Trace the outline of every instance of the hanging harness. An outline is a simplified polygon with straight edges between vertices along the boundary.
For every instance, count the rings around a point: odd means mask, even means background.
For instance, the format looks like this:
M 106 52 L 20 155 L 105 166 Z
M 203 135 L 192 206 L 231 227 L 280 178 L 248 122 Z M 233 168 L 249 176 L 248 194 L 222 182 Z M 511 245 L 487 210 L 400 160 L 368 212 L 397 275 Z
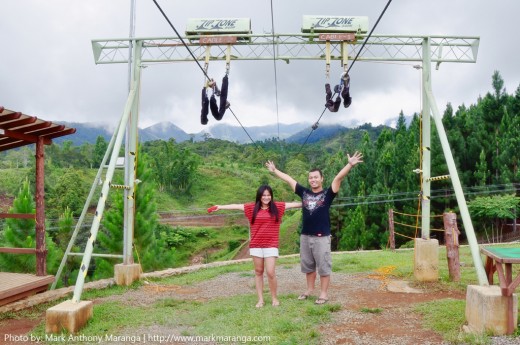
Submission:
M 339 84 L 334 86 L 334 94 L 333 96 L 330 84 L 328 81 L 325 85 L 326 98 L 326 102 L 325 106 L 329 111 L 334 112 L 338 112 L 343 96 L 343 104 L 346 109 L 352 104 L 352 99 L 350 95 L 350 76 L 348 75 L 347 68 L 348 57 L 347 50 L 347 42 L 342 42 L 343 59 L 342 63 L 344 70 L 341 76 Z M 329 79 L 330 69 L 330 41 L 326 41 L 326 76 L 327 80 Z M 333 99 L 336 94 L 338 95 L 334 101 Z
M 230 107 L 230 103 L 227 101 L 229 80 L 228 82 L 228 77 L 230 66 L 230 52 L 231 46 L 228 45 L 226 56 L 226 73 L 222 80 L 221 88 L 219 89 L 216 82 L 212 79 L 205 83 L 202 89 L 201 100 L 202 109 L 201 110 L 201 124 L 205 126 L 208 122 L 208 115 L 210 110 L 214 118 L 218 121 L 222 119 L 225 113 L 226 109 Z M 206 59 L 204 69 L 206 73 L 209 66 L 209 56 L 210 47 L 207 45 L 206 52 Z M 210 98 L 208 98 L 208 89 L 211 89 L 212 93 Z M 220 103 L 218 106 L 217 104 L 216 96 L 220 98 Z

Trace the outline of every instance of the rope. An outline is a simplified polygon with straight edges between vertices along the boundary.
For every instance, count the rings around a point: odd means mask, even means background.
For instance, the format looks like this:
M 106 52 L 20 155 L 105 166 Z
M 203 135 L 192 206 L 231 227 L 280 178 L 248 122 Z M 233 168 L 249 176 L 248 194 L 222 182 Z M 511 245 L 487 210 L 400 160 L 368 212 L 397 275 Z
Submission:
M 393 210 L 394 214 L 396 214 L 408 216 L 414 217 L 418 217 L 421 215 L 416 215 L 403 213 Z M 430 215 L 430 218 L 439 217 L 443 217 L 443 215 Z
M 138 254 L 137 247 L 136 248 L 135 243 L 133 243 L 134 250 L 138 260 L 138 262 L 140 269 L 140 275 L 141 277 L 144 273 L 140 259 L 139 252 Z M 143 277 L 145 284 L 151 284 L 150 281 L 148 281 L 146 277 Z M 157 285 L 156 283 L 155 285 Z
M 181 287 L 176 285 L 167 287 L 166 286 L 162 286 L 156 283 L 152 282 L 145 277 L 143 276 L 144 272 L 142 269 L 142 266 L 138 252 L 134 242 L 134 251 L 135 251 L 140 269 L 140 279 L 142 279 L 144 284 L 145 284 L 145 289 L 152 289 L 156 292 L 161 292 L 179 289 Z
M 402 236 L 406 238 L 412 239 L 412 240 L 416 238 L 417 237 L 412 237 L 399 233 L 394 231 L 394 235 L 395 234 Z
M 394 221 L 393 223 L 396 224 L 401 225 L 407 227 L 414 228 L 414 229 L 418 227 L 414 225 L 411 225 L 407 224 Z

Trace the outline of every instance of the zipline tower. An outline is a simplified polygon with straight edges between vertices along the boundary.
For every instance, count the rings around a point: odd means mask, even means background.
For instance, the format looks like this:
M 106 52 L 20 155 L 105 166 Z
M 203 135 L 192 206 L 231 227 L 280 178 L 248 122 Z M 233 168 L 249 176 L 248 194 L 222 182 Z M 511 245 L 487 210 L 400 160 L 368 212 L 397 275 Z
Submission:
M 154 63 L 181 62 L 194 63 L 193 57 L 207 65 L 212 61 L 226 61 L 227 65 L 237 60 L 279 60 L 287 62 L 291 60 L 324 60 L 328 66 L 331 60 L 340 60 L 346 72 L 349 60 L 357 56 L 356 61 L 400 62 L 418 62 L 422 71 L 422 93 L 423 97 L 422 124 L 423 139 L 421 144 L 423 151 L 421 179 L 423 193 L 422 198 L 422 231 L 421 240 L 430 248 L 433 242 L 434 257 L 438 249 L 438 241 L 430 239 L 430 156 L 430 137 L 432 116 L 438 132 L 453 184 L 480 285 L 488 285 L 486 275 L 479 255 L 477 241 L 453 158 L 432 90 L 431 65 L 445 63 L 476 63 L 480 37 L 462 36 L 439 36 L 367 35 L 368 19 L 363 17 L 304 16 L 302 32 L 293 34 L 253 34 L 250 30 L 250 22 L 248 18 L 199 19 L 189 25 L 185 37 L 100 39 L 91 40 L 96 64 L 131 64 L 132 75 L 128 97 L 119 124 L 109 145 L 102 164 L 110 157 L 105 177 L 100 181 L 101 167 L 92 189 L 102 181 L 102 191 L 96 210 L 72 299 L 64 309 L 81 309 L 89 306 L 79 306 L 84 282 L 94 247 L 107 196 L 111 187 L 125 188 L 125 198 L 133 200 L 137 179 L 135 173 L 139 109 L 140 79 L 143 68 Z M 127 202 L 125 206 L 124 253 L 115 257 L 122 257 L 123 264 L 119 265 L 123 272 L 125 284 L 139 278 L 132 256 L 134 202 Z M 111 183 L 126 127 L 127 145 L 124 162 L 125 174 L 125 186 L 115 186 Z

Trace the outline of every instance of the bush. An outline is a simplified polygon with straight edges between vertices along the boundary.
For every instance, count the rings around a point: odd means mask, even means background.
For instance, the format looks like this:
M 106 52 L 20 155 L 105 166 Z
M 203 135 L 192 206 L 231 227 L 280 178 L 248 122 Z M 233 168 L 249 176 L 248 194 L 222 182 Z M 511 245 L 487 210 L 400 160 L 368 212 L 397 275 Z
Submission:
M 232 241 L 228 241 L 228 251 L 231 252 L 237 248 L 241 245 L 241 242 L 237 240 L 230 240 Z

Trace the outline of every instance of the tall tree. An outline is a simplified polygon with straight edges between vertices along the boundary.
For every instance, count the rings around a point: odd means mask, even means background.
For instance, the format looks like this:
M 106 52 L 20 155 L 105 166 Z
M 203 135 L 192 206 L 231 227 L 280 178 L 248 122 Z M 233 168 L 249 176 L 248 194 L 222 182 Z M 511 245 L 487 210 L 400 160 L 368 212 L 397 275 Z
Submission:
M 59 217 L 60 213 L 67 208 L 71 211 L 74 216 L 79 216 L 83 208 L 88 192 L 88 187 L 82 182 L 85 180 L 83 172 L 78 169 L 67 169 L 61 172 L 60 178 L 55 181 L 48 195 L 49 203 L 49 209 L 48 213 L 55 218 Z

